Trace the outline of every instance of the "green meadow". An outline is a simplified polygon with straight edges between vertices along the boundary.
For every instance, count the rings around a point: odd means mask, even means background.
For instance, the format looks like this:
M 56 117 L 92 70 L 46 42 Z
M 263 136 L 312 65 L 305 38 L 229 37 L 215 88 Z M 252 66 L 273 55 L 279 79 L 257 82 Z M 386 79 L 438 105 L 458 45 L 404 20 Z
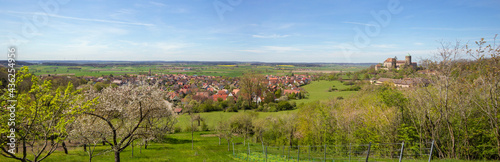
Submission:
M 127 162 L 181 162 L 204 161 L 209 162 L 232 161 L 246 161 L 247 154 L 243 152 L 243 145 L 236 146 L 238 158 L 233 157 L 232 146 L 231 144 L 229 152 L 226 140 L 221 140 L 221 145 L 219 145 L 219 139 L 212 134 L 215 132 L 194 132 L 194 149 L 192 149 L 191 136 L 191 132 L 186 132 L 184 133 L 167 134 L 159 143 L 150 143 L 146 149 L 136 143 L 134 144 L 133 151 L 131 146 L 122 152 L 120 156 L 122 161 Z M 70 147 L 67 155 L 60 149 L 42 161 L 49 162 L 88 162 L 89 160 L 87 153 L 83 151 L 83 147 Z M 113 152 L 107 152 L 91 159 L 95 162 L 105 162 L 114 161 L 114 156 Z M 251 153 L 249 159 L 253 161 L 266 161 L 261 154 L 263 153 L 254 149 Z M 268 158 L 273 159 L 272 161 L 284 162 L 289 160 L 278 155 L 268 154 Z M 435 159 L 431 161 L 444 162 L 465 162 L 466 160 Z M 0 162 L 16 162 L 16 160 L 0 156 Z M 109 146 L 98 145 L 95 150 L 101 151 L 109 148 Z M 232 142 L 237 143 L 243 142 L 243 139 L 239 137 L 235 137 Z M 428 160 L 420 160 L 404 159 L 404 161 L 419 162 L 425 162 Z M 383 159 L 380 161 L 397 161 L 397 159 Z M 261 144 L 252 143 L 253 147 L 258 148 Z M 482 161 L 491 162 L 487 160 L 475 160 L 478 162 Z M 353 159 L 354 162 L 361 158 Z M 27 157 L 32 157 L 29 153 Z M 320 159 L 316 159 L 315 161 L 320 161 Z
M 357 92 L 355 91 L 339 91 L 342 89 L 344 89 L 352 86 L 350 86 L 342 85 L 344 84 L 339 81 L 327 81 L 322 80 L 318 81 L 314 81 L 311 83 L 307 85 L 303 86 L 303 87 L 308 93 L 308 98 L 299 100 L 292 100 L 294 101 L 298 104 L 303 103 L 316 102 L 314 101 L 326 100 L 334 98 L 341 97 L 346 98 L 355 93 Z M 329 89 L 333 87 L 338 89 L 338 90 L 329 92 Z
M 179 133 L 166 135 L 164 139 L 162 139 L 161 143 L 153 143 L 149 144 L 147 149 L 145 149 L 136 143 L 132 154 L 132 147 L 130 146 L 122 152 L 120 156 L 122 161 L 129 162 L 145 162 L 184 161 L 188 162 L 193 161 L 234 161 L 229 151 L 227 151 L 227 142 L 222 141 L 222 145 L 219 145 L 218 138 L 212 135 L 212 132 L 194 132 L 194 149 L 192 149 L 191 142 L 191 133 Z M 55 152 L 43 161 L 50 162 L 58 162 L 65 161 L 72 162 L 89 161 L 88 154 L 84 152 L 83 147 L 69 147 L 69 154 L 64 154 L 64 152 L 59 150 Z M 93 158 L 92 161 L 97 162 L 105 162 L 114 161 L 114 152 L 108 152 Z M 11 162 L 18 161 L 1 156 L 0 161 L 5 162 Z M 101 150 L 108 149 L 109 146 L 98 145 L 95 150 Z M 22 156 L 22 154 L 18 152 L 18 156 Z M 239 141 L 237 137 L 234 142 Z M 28 153 L 28 157 L 31 157 Z

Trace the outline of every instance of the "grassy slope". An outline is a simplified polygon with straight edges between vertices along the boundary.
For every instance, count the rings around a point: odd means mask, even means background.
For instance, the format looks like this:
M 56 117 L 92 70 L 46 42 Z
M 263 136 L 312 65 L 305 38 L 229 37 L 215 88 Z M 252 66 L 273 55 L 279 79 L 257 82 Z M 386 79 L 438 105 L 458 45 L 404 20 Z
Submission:
M 325 100 L 338 97 L 341 96 L 345 98 L 352 94 L 357 93 L 354 91 L 340 91 L 328 92 L 328 88 L 335 86 L 335 88 L 340 89 L 338 90 L 343 89 L 349 87 L 344 85 L 338 81 L 313 81 L 312 83 L 307 85 L 303 87 L 309 94 L 309 98 L 300 100 L 295 100 L 296 104 L 303 103 L 307 103 L 321 100 Z

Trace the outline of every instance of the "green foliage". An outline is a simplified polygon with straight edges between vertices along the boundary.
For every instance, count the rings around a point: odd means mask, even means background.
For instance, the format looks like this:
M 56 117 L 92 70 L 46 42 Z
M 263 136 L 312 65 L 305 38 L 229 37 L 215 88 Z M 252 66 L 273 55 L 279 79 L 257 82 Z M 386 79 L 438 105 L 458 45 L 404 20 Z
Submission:
M 276 107 L 278 111 L 291 110 L 295 108 L 287 101 L 282 101 L 278 102 L 278 103 L 277 107 Z
M 49 145 L 40 149 L 30 150 L 37 156 L 33 159 L 43 159 L 49 156 L 57 148 L 57 144 L 67 138 L 68 134 L 65 127 L 70 123 L 74 121 L 75 117 L 85 111 L 90 110 L 90 106 L 96 103 L 95 99 L 84 102 L 78 102 L 81 99 L 80 90 L 74 91 L 73 85 L 69 82 L 67 87 L 63 88 L 59 88 L 55 91 L 52 90 L 52 85 L 51 81 L 42 81 L 37 77 L 32 75 L 29 71 L 28 67 L 22 67 L 17 74 L 16 86 L 20 84 L 27 78 L 31 78 L 31 89 L 27 92 L 20 93 L 16 98 L 17 102 L 15 115 L 16 121 L 15 127 L 18 141 L 19 140 L 18 144 L 23 143 L 27 145 L 38 145 L 53 139 L 55 143 Z M 2 123 L 0 133 L 5 133 L 9 130 L 8 125 Z M 19 157 L 16 155 L 4 152 L 8 157 L 26 160 L 24 157 Z M 2 113 L 1 118 L 5 120 L 9 118 L 10 113 Z M 3 148 L 7 142 L 2 137 L 1 144 Z M 2 104 L 6 105 L 6 101 L 7 97 L 2 97 Z M 25 148 L 23 154 L 29 152 Z

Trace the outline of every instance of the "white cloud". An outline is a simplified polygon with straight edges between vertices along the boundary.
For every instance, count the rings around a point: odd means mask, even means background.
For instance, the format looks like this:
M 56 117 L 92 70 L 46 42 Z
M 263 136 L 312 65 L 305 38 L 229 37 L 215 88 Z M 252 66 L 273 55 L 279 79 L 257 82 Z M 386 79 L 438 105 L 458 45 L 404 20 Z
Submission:
M 500 30 L 500 28 L 495 28 L 479 27 L 461 28 L 454 28 L 436 27 L 413 27 L 409 29 L 420 30 L 427 30 L 444 31 L 495 31 Z
M 388 49 L 392 49 L 397 47 L 396 45 L 392 44 L 374 44 L 370 46 L 374 48 Z
M 52 17 L 60 18 L 65 19 L 78 20 L 83 21 L 100 22 L 105 23 L 120 24 L 129 25 L 148 26 L 154 26 L 154 24 L 143 23 L 135 22 L 130 22 L 118 21 L 101 19 L 85 18 L 74 17 L 58 15 L 56 14 L 50 14 L 38 12 L 26 12 L 8 11 L 0 11 L 1 12 L 17 14 L 36 15 L 46 15 Z
M 244 52 L 257 53 L 265 53 L 265 51 L 261 50 L 236 50 L 239 51 Z
M 290 47 L 276 46 L 275 46 L 264 46 L 265 49 L 270 51 L 281 52 L 299 51 L 302 50 L 294 47 Z
M 124 40 L 120 40 L 118 41 L 123 42 L 133 46 L 139 46 L 139 48 L 154 48 L 164 50 L 175 50 L 185 48 L 191 46 L 191 45 L 183 43 L 162 42 L 136 42 Z
M 270 35 L 252 35 L 253 38 L 269 38 L 273 39 L 280 38 L 285 38 L 290 36 L 288 35 L 283 35 L 274 34 Z
M 262 46 L 262 48 L 258 49 L 254 49 L 240 50 L 236 50 L 242 52 L 259 53 L 275 53 L 292 52 L 299 51 L 303 50 L 295 47 L 279 46 Z
M 166 5 L 162 3 L 158 2 L 150 1 L 149 3 L 156 6 L 161 7 L 165 7 Z

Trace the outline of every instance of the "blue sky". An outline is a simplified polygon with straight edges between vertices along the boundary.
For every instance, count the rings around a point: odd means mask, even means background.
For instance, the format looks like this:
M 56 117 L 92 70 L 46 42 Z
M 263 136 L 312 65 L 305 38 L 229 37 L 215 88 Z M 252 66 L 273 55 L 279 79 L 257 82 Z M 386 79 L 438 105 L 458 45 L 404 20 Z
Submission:
M 18 60 L 141 60 L 182 61 L 251 61 L 274 62 L 381 62 L 387 58 L 397 56 L 401 58 L 409 52 L 416 59 L 430 57 L 436 50 L 440 41 L 451 42 L 473 42 L 483 38 L 491 42 L 496 34 L 500 34 L 500 1 L 496 0 L 447 0 L 439 1 L 417 0 L 251 0 L 80 0 L 42 0 L 38 1 L 18 0 L 0 0 L 0 45 L 6 48 L 15 44 L 19 52 Z

